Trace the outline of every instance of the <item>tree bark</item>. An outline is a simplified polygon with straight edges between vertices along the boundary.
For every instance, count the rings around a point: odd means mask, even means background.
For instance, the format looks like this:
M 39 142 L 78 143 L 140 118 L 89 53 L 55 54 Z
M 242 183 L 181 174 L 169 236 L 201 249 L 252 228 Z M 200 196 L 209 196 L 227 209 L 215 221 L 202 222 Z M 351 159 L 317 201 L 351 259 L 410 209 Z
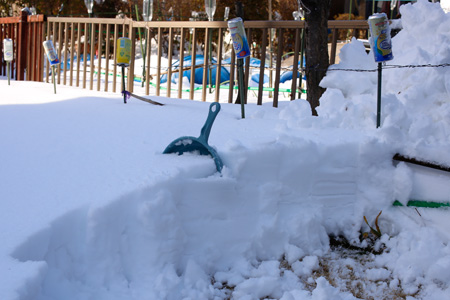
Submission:
M 305 7 L 306 13 L 305 17 L 306 21 L 306 46 L 305 50 L 306 64 L 307 94 L 307 101 L 311 104 L 312 115 L 317 115 L 316 106 L 317 108 L 320 104 L 319 100 L 325 90 L 325 89 L 319 86 L 320 82 L 325 75 L 329 65 L 328 44 L 328 19 L 331 2 L 331 0 L 302 0 L 303 4 Z

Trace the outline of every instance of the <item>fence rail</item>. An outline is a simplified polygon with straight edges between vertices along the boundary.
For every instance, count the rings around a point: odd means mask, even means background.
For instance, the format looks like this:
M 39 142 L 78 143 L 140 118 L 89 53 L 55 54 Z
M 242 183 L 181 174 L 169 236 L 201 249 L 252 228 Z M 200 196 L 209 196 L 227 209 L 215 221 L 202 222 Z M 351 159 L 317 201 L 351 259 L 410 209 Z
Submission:
M 121 92 L 125 87 L 118 88 L 117 80 L 120 75 L 115 64 L 117 53 L 117 38 L 128 37 L 133 41 L 131 52 L 133 59 L 141 45 L 136 42 L 145 40 L 140 59 L 145 58 L 145 68 L 137 70 L 135 59 L 131 60 L 126 83 L 126 89 L 133 93 L 135 77 L 140 77 L 143 87 L 142 93 L 149 96 L 151 87 L 154 94 L 159 96 L 165 91 L 165 96 L 206 101 L 207 97 L 223 102 L 233 102 L 236 78 L 235 55 L 230 43 L 224 43 L 227 32 L 227 21 L 198 21 L 194 22 L 176 21 L 161 21 L 139 22 L 128 19 L 74 18 L 48 17 L 44 23 L 44 16 L 27 17 L 28 24 L 26 38 L 31 52 L 26 57 L 26 80 L 33 80 L 49 82 L 51 78 L 48 64 L 42 68 L 43 53 L 41 37 L 53 41 L 59 58 L 62 62 L 57 68 L 55 77 L 58 84 L 80 86 L 91 90 Z M 262 63 L 257 67 L 252 67 L 249 57 L 245 61 L 245 91 L 248 92 L 251 69 L 259 72 L 259 83 L 257 89 L 257 104 L 262 104 L 263 93 L 269 91 L 273 96 L 273 106 L 278 106 L 278 99 L 280 91 L 280 79 L 282 67 L 282 57 L 292 52 L 292 82 L 290 88 L 290 99 L 295 99 L 301 91 L 299 71 L 299 64 L 301 60 L 302 38 L 305 25 L 304 21 L 246 21 L 245 25 L 252 55 L 260 58 Z M 330 64 L 334 64 L 339 30 L 356 37 L 358 30 L 363 31 L 369 29 L 365 20 L 352 20 L 350 21 L 329 21 L 330 41 L 331 45 Z M 2 27 L 0 38 L 12 36 L 14 38 L 24 29 L 16 29 L 25 23 L 22 15 L 20 20 L 0 19 Z M 173 75 L 181 79 L 186 70 L 190 71 L 191 77 L 189 88 L 183 87 L 183 80 L 172 83 Z M 195 72 L 198 68 L 202 69 L 201 83 L 194 83 Z M 21 48 L 16 51 L 17 63 L 21 68 L 23 53 Z M 167 60 L 167 65 L 171 67 L 176 59 L 179 65 L 175 68 L 162 66 L 163 55 Z M 229 79 L 225 83 L 221 70 L 226 67 L 229 72 Z M 270 86 L 264 86 L 264 77 L 266 72 L 270 72 Z M 43 27 L 33 26 L 35 19 L 46 26 L 45 33 Z M 198 54 L 203 55 L 203 63 L 199 64 L 196 61 Z M 167 76 L 167 83 L 163 85 L 160 80 L 162 75 Z M 222 63 L 226 53 L 231 62 Z M 190 66 L 185 66 L 185 59 L 190 56 Z M 17 71 L 17 80 L 22 80 L 21 71 Z M 14 24 L 12 28 L 2 24 Z M 38 67 L 34 68 L 33 62 L 37 62 Z M 214 64 L 210 59 L 214 53 Z M 156 48 L 156 54 L 150 50 Z M 213 95 L 208 95 L 208 88 Z M 228 92 L 225 97 L 222 92 Z M 215 77 L 211 75 L 215 70 Z M 270 65 L 266 66 L 266 60 Z

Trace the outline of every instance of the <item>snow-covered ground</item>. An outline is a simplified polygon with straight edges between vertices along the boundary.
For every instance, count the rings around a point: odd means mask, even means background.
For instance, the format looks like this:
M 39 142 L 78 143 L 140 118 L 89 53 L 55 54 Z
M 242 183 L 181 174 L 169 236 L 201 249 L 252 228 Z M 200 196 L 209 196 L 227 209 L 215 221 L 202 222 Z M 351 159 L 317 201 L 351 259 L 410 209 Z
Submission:
M 444 202 L 450 201 L 450 174 L 391 160 L 395 152 L 450 166 L 450 70 L 449 66 L 418 68 L 387 68 L 383 71 L 382 126 L 376 130 L 377 72 L 351 72 L 332 69 L 377 69 L 372 54 L 367 55 L 362 42 L 354 41 L 341 50 L 340 64 L 331 67 L 323 83 L 327 90 L 318 109 L 319 117 L 311 117 L 308 103 L 303 100 L 281 102 L 279 107 L 246 105 L 246 119 L 240 119 L 240 105 L 223 104 L 212 128 L 208 143 L 216 149 L 224 164 L 222 172 L 217 172 L 210 156 L 161 154 L 167 145 L 180 136 L 198 136 L 208 114 L 209 103 L 152 96 L 165 106 L 155 106 L 132 98 L 124 105 L 121 95 L 59 85 L 55 95 L 52 84 L 0 80 L 2 95 L 0 99 L 0 200 L 0 299 L 9 300 L 224 299 L 315 299 L 450 299 L 450 210 L 442 208 L 393 207 L 392 203 L 397 200 L 405 204 L 411 199 Z M 403 29 L 393 40 L 394 59 L 387 65 L 450 64 L 450 19 L 437 4 L 420 1 L 401 7 Z M 373 242 L 360 236 L 369 231 L 363 217 L 373 226 L 380 210 L 379 225 L 382 236 Z

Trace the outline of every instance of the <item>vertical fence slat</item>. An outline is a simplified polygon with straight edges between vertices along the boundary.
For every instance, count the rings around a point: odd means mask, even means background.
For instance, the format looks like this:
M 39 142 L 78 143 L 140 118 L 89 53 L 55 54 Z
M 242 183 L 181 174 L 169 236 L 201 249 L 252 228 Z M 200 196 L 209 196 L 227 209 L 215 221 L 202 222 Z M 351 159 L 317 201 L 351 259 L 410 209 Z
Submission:
M 220 94 L 221 77 L 222 65 L 222 57 L 223 37 L 223 30 L 224 29 L 220 28 L 218 34 L 218 41 L 217 45 L 218 47 L 217 62 L 215 86 L 215 102 L 219 102 Z
M 126 37 L 126 24 L 124 20 L 124 23 L 122 25 L 122 37 Z
M 332 35 L 332 40 L 330 54 L 330 65 L 331 65 L 335 64 L 335 60 L 336 54 L 338 30 L 335 28 L 333 28 Z
M 18 41 L 18 51 L 16 73 L 16 79 L 20 81 L 25 79 L 24 75 L 25 75 L 26 62 L 27 54 L 27 16 L 26 12 L 22 11 L 21 14 L 17 37 Z
M 8 33 L 8 24 L 0 24 L 0 37 L 1 39 L 0 44 L 1 53 L 3 53 L 3 39 L 8 38 L 9 38 Z M 5 61 L 1 60 L 0 61 L 0 73 L 4 75 L 2 76 L 6 76 L 6 68 L 7 64 Z M 12 59 L 14 60 L 10 62 L 10 66 L 12 70 L 13 67 L 12 66 L 14 62 L 15 58 Z M 14 43 L 14 39 L 13 41 L 13 49 L 14 53 L 16 51 Z M 11 78 L 13 78 L 13 73 L 10 74 Z
M 89 23 L 85 23 L 84 26 L 84 38 L 83 57 L 83 82 L 82 86 L 84 90 L 86 88 L 87 78 L 87 64 L 88 56 L 87 58 L 88 44 L 88 39 Z
M 298 28 L 296 29 L 295 30 L 295 37 L 294 54 L 292 83 L 291 86 L 291 94 L 290 99 L 293 100 L 295 99 L 297 86 L 298 65 L 300 48 L 300 29 Z
M 197 34 L 197 32 L 196 28 L 192 28 L 192 40 L 191 51 L 191 55 L 190 84 L 189 99 L 192 100 L 194 99 L 195 76 L 196 54 Z
M 35 49 L 36 35 L 34 23 L 30 23 L 30 18 L 28 18 L 28 23 L 27 25 L 29 34 L 28 35 L 28 40 L 27 45 L 28 43 L 27 52 L 27 72 L 26 70 L 27 76 L 27 80 L 30 81 L 34 80 L 34 75 L 36 66 L 34 62 L 35 62 Z
M 59 23 L 57 22 L 53 22 L 52 40 L 55 51 L 57 54 L 59 59 L 61 59 L 60 55 L 58 53 L 58 42 L 59 44 L 58 35 L 58 27 Z M 60 73 L 59 72 L 60 65 L 58 65 L 53 68 L 50 69 L 51 74 L 54 74 L 52 73 L 56 72 L 54 77 L 52 76 L 52 80 L 55 80 L 56 83 L 58 83 L 56 74 Z
M 162 28 L 160 27 L 158 27 L 158 40 L 157 45 L 158 49 L 157 52 L 157 66 L 156 85 L 156 95 L 159 96 L 160 94 L 160 85 L 161 69 L 161 65 L 162 45 Z
M 169 28 L 169 36 L 168 55 L 168 65 L 167 84 L 167 94 L 166 92 L 167 97 L 170 97 L 171 95 L 171 91 L 172 67 L 172 62 L 173 44 L 173 27 Z
M 33 52 L 32 54 L 33 41 L 33 37 L 34 33 L 33 32 L 33 28 L 32 24 L 28 21 L 27 22 L 26 28 L 27 32 L 27 35 L 26 33 L 27 39 L 27 44 L 26 51 L 27 55 L 26 60 L 26 73 L 25 77 L 27 81 L 30 81 L 32 77 L 31 64 L 32 58 Z
M 0 35 L 3 42 L 3 39 L 8 38 L 8 24 L 1 24 L 0 27 L 1 31 Z M 6 62 L 2 62 L 2 67 L 1 67 L 3 76 L 4 75 L 6 75 Z M 14 60 L 10 63 L 11 69 L 13 69 L 12 65 L 13 65 L 15 58 L 12 59 Z M 15 52 L 16 50 L 15 44 L 14 47 L 13 51 Z M 13 79 L 13 74 L 15 73 L 11 73 L 11 79 L 12 77 Z M 0 47 L 3 47 L 3 43 L 0 44 L 2 44 Z
M 14 76 L 16 80 L 19 80 L 19 74 L 24 74 L 20 71 L 18 62 L 20 58 L 19 46 L 17 45 L 21 42 L 19 42 L 19 35 L 20 25 L 18 24 L 13 24 L 9 27 L 10 33 L 10 35 L 13 40 L 16 40 L 16 47 L 17 51 L 16 53 L 16 57 L 13 61 L 13 67 L 11 71 L 11 74 L 15 74 Z
M 48 60 L 49 59 L 45 58 L 46 63 L 45 70 L 45 82 L 48 83 L 49 83 L 49 71 L 50 67 L 49 66 Z M 52 24 L 51 22 L 47 22 L 46 34 L 46 40 L 51 40 L 51 32 Z
M 186 30 L 183 28 L 181 28 L 180 48 L 179 51 L 180 54 L 179 63 L 178 89 L 178 98 L 182 98 L 183 79 L 184 57 L 184 52 L 185 38 L 186 38 L 185 34 Z
M 279 27 L 278 34 L 278 40 L 276 66 L 275 85 L 274 90 L 273 107 L 278 107 L 279 88 L 280 82 L 281 61 L 282 54 L 283 50 L 283 37 L 282 39 L 283 33 L 283 29 Z
M 209 52 L 210 46 L 211 46 L 209 42 L 211 33 L 211 29 L 206 27 L 205 32 L 205 38 L 204 45 L 205 43 L 204 52 L 204 59 L 203 70 L 202 91 L 202 101 L 206 101 L 207 85 L 208 78 L 209 76 L 208 75 L 210 71 L 209 60 Z M 211 82 L 208 84 L 211 85 Z M 192 74 L 191 77 L 192 79 Z
M 76 79 L 76 86 L 79 87 L 80 71 L 81 53 L 81 33 L 82 27 L 81 23 L 77 23 L 77 39 L 76 46 L 77 44 L 76 50 L 77 56 L 77 60 Z
M 6 24 L 0 24 L 0 53 L 3 53 L 3 42 L 2 42 L 6 37 Z M 6 74 L 6 62 L 2 60 L 0 60 L 0 74 L 3 76 L 7 75 Z
M 109 66 L 110 46 L 110 24 L 107 24 L 106 27 L 106 34 L 105 41 L 106 39 L 105 52 L 105 76 L 104 91 L 108 91 L 109 79 Z
M 71 23 L 70 38 L 70 68 L 69 81 L 70 81 L 69 85 L 72 86 L 73 84 L 73 79 L 74 61 L 74 51 L 75 47 L 74 43 L 75 35 L 75 25 L 72 21 Z
M 54 47 L 58 47 L 57 46 L 57 22 L 53 22 L 52 36 L 52 40 Z M 56 82 L 56 78 L 57 77 L 53 76 L 54 72 L 57 68 L 51 68 L 50 71 L 52 75 L 51 77 L 52 79 L 52 83 Z M 56 48 L 55 49 L 56 52 Z
M 119 34 L 119 26 L 120 25 L 116 24 L 114 26 L 114 33 L 113 58 L 114 59 L 113 66 L 113 80 L 112 85 L 113 83 L 113 92 L 116 92 L 117 84 L 117 63 L 116 65 L 117 59 L 117 42 Z
M 135 60 L 131 59 L 128 76 L 128 91 L 133 92 L 134 90 L 134 80 Z M 136 31 L 133 27 L 133 25 L 131 21 L 129 24 L 129 38 L 133 41 L 137 40 L 136 39 Z M 136 44 L 137 43 L 133 42 L 131 44 L 131 57 L 135 58 L 136 48 Z
M 151 76 L 150 71 L 151 71 L 150 67 L 151 61 L 150 63 L 151 55 L 151 31 L 149 27 L 147 27 L 146 30 L 147 33 L 146 38 L 146 61 L 147 61 L 145 77 L 145 94 L 148 95 L 149 95 L 149 91 Z
M 13 47 L 14 56 L 13 60 L 10 64 L 11 71 L 12 70 L 14 70 L 14 64 L 16 60 L 17 56 L 17 44 L 14 44 L 15 39 L 14 41 L 13 39 Z M 5 38 L 11 38 L 11 36 L 9 34 L 9 28 L 10 24 L 4 24 L 3 29 L 3 37 L 2 41 Z M 3 74 L 6 74 L 6 62 L 4 62 L 3 65 Z M 13 74 L 15 73 L 13 71 L 11 74 L 11 78 L 14 78 Z
M 18 80 L 18 61 L 20 53 L 19 50 L 19 46 L 20 42 L 18 41 L 19 39 L 19 24 L 10 24 L 8 27 L 8 32 L 9 32 L 8 36 L 14 41 L 15 41 L 15 45 L 14 49 L 15 53 L 15 57 L 11 65 L 11 77 L 13 77 L 17 80 Z
M 249 56 L 245 58 L 245 63 L 244 88 L 244 92 L 245 102 L 243 103 L 247 103 L 248 90 L 250 74 L 250 56 Z M 249 27 L 247 33 L 249 46 L 251 47 L 252 43 L 252 29 L 250 28 Z M 241 101 L 244 101 L 242 98 Z
M 66 85 L 67 81 L 67 69 L 68 61 L 67 57 L 68 45 L 68 32 L 69 32 L 68 28 L 69 24 L 68 22 L 64 22 L 64 41 L 63 48 L 64 50 L 63 59 L 61 59 L 61 63 L 63 63 L 63 85 Z
M 231 53 L 230 72 L 229 88 L 228 103 L 233 103 L 233 97 L 235 78 L 235 73 L 236 67 L 235 69 L 236 55 L 234 50 L 233 48 Z
M 261 56 L 261 60 L 259 72 L 260 72 L 259 79 L 259 87 L 258 92 L 257 105 L 262 105 L 263 88 L 264 82 L 264 75 L 265 67 L 266 53 L 268 34 L 268 30 L 269 29 L 265 28 L 262 31 L 262 37 Z
M 3 33 L 4 31 L 4 25 L 2 24 L 0 24 L 0 53 L 3 53 L 3 42 L 2 42 L 4 39 L 5 38 Z M 2 59 L 0 62 L 0 75 L 4 76 L 5 75 L 6 75 L 5 69 L 6 61 L 5 63 Z
M 58 22 L 58 38 L 56 43 L 59 45 L 58 46 L 58 57 L 62 62 L 62 55 L 61 57 L 62 47 L 62 29 L 63 27 L 61 22 Z M 57 83 L 60 84 L 61 78 L 61 63 L 57 65 Z M 56 48 L 56 44 L 55 45 Z
M 89 89 L 92 90 L 93 90 L 94 77 L 95 69 L 95 62 L 94 64 L 95 56 L 95 23 L 92 23 L 91 26 L 89 35 L 90 49 L 90 84 Z
M 33 23 L 34 29 L 34 41 L 33 48 L 32 50 L 34 54 L 34 58 L 32 61 L 32 68 L 34 72 L 33 73 L 32 80 L 34 81 L 38 81 L 39 79 L 39 71 L 38 67 L 39 59 L 38 52 L 40 39 L 39 30 L 39 26 L 40 24 L 36 22 Z
M 98 34 L 97 51 L 98 59 L 98 63 L 97 72 L 98 70 L 97 77 L 97 91 L 100 91 L 101 83 L 101 74 L 102 70 L 101 69 L 102 51 L 102 37 L 103 35 L 102 28 L 103 30 L 101 22 L 98 26 L 99 33 Z
M 43 21 L 39 23 L 39 28 L 38 33 L 39 39 L 37 44 L 38 66 L 37 68 L 38 72 L 38 78 L 37 80 L 42 82 L 43 80 L 43 71 L 44 73 L 43 67 L 43 63 L 45 59 L 43 51 L 44 31 L 44 18 Z
M 40 42 L 39 27 L 39 23 L 35 22 L 33 23 L 34 29 L 34 40 L 33 49 L 34 54 L 32 62 L 32 68 L 34 72 L 32 77 L 34 82 L 39 80 L 39 71 L 38 67 L 39 61 L 38 51 Z
M 2 42 L 7 36 L 6 37 L 7 24 L 0 24 L 0 50 L 2 54 L 3 52 L 3 42 Z M 7 64 L 5 61 L 1 60 L 0 75 L 1 73 L 4 77 L 7 74 L 6 69 Z

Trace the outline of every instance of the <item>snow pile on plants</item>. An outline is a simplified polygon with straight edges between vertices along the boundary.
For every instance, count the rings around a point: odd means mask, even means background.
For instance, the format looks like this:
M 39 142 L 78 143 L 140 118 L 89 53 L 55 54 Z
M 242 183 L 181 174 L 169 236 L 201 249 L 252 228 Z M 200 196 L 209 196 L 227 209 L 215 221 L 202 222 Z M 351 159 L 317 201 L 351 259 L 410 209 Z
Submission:
M 392 50 L 395 58 L 383 66 L 382 130 L 389 142 L 398 145 L 399 151 L 412 156 L 418 156 L 431 160 L 437 160 L 450 164 L 450 156 L 447 150 L 450 122 L 450 104 L 449 100 L 450 84 L 450 69 L 446 64 L 450 64 L 450 33 L 447 29 L 450 24 L 450 16 L 443 11 L 438 4 L 428 3 L 428 1 L 419 1 L 413 5 L 409 4 L 400 6 L 402 30 L 392 40 Z M 341 69 L 376 70 L 377 66 L 372 55 L 364 55 L 363 44 L 354 40 L 349 47 L 344 48 L 340 55 L 341 63 L 332 67 L 321 84 L 328 89 L 321 101 L 319 112 L 323 117 L 317 126 L 337 126 L 345 128 L 373 128 L 375 124 L 377 80 L 377 72 L 351 72 L 337 71 Z M 441 67 L 426 67 L 426 65 L 439 66 Z M 422 66 L 417 68 L 411 66 Z M 433 149 L 429 149 L 431 144 Z

